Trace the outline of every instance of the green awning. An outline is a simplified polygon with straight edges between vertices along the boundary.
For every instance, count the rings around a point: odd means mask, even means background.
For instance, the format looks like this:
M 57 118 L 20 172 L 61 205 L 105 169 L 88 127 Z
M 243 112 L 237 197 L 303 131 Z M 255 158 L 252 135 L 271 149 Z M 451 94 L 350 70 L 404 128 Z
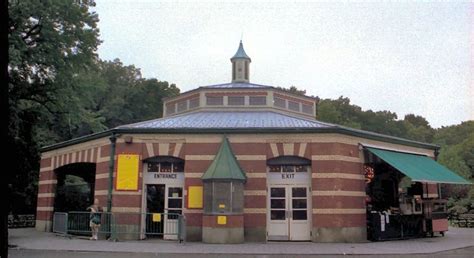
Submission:
M 224 137 L 223 141 L 213 161 L 202 177 L 202 180 L 238 180 L 245 181 L 247 177 L 240 167 L 231 149 L 228 139 Z
M 392 151 L 373 148 L 366 147 L 369 151 L 383 160 L 404 174 L 412 179 L 412 181 L 430 183 L 464 184 L 472 184 L 468 181 L 454 172 L 441 165 L 432 159 L 426 156 L 414 154 Z

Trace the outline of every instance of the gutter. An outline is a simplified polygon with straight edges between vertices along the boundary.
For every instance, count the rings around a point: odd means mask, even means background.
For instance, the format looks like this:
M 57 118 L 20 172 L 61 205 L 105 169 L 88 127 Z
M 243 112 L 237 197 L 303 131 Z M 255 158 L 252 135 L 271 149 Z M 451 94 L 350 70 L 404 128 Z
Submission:
M 118 127 L 101 132 L 80 137 L 41 148 L 40 152 L 45 152 L 92 140 L 109 136 L 112 134 L 152 134 L 156 133 L 169 134 L 176 134 L 180 133 L 189 134 L 207 134 L 211 133 L 226 134 L 236 133 L 243 134 L 282 133 L 337 133 L 385 142 L 398 144 L 435 150 L 435 151 L 440 149 L 439 145 L 425 143 L 392 136 L 384 135 L 376 133 L 339 126 L 331 126 L 333 127 L 313 128 L 237 128 L 239 129 L 231 128 L 147 128 L 122 128 Z

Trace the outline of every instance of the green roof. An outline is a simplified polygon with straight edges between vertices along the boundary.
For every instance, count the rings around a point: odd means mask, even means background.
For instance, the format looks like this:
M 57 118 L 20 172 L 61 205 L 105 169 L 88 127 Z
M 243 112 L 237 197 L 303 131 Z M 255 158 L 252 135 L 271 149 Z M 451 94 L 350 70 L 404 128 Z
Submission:
M 231 59 L 231 60 L 236 59 L 240 59 L 238 58 L 245 59 L 251 60 L 249 56 L 246 53 L 243 47 L 243 44 L 241 40 L 239 46 L 239 47 L 236 53 L 235 54 Z
M 207 170 L 202 177 L 202 180 L 241 180 L 246 181 L 246 176 L 240 167 L 232 151 L 229 143 L 227 137 L 224 137 L 223 141 L 220 147 L 218 152 L 213 161 Z
M 436 161 L 426 156 L 414 154 L 371 148 L 367 147 L 368 150 L 410 178 L 415 182 L 436 183 L 459 184 L 471 184 L 471 183 L 454 172 L 436 162 Z

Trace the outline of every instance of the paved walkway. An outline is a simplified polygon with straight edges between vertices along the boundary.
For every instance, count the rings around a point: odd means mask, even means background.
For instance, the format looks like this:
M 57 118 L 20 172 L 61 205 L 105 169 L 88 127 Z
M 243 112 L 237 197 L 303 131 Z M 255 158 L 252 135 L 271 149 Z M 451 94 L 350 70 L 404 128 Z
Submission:
M 70 239 L 51 233 L 38 232 L 31 228 L 10 230 L 10 244 L 15 245 L 20 249 L 43 250 L 85 251 L 98 252 L 120 252 L 170 254 L 302 254 L 407 254 L 422 254 L 435 253 L 455 249 L 474 246 L 474 229 L 460 228 L 451 228 L 444 237 L 425 238 L 417 239 L 394 241 L 359 243 L 316 243 L 298 242 L 294 243 L 282 242 L 258 243 L 250 243 L 227 245 L 209 244 L 190 242 L 183 244 L 174 242 L 150 240 L 136 241 L 112 242 L 104 240 L 93 241 L 77 238 Z

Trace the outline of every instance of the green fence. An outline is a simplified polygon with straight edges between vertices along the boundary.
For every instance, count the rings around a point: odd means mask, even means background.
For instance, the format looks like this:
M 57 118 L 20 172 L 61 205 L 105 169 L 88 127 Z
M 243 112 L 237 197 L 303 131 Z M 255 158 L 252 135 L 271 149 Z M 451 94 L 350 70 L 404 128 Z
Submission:
M 160 238 L 182 242 L 186 239 L 185 224 L 185 216 L 175 213 L 149 213 L 101 212 L 100 215 L 100 221 L 99 234 L 101 238 L 113 240 L 131 240 L 151 238 Z M 87 212 L 80 212 L 79 211 L 66 213 L 58 212 L 54 213 L 53 222 L 53 232 L 66 235 L 76 235 L 91 236 L 91 231 L 90 225 L 91 217 L 91 213 Z

